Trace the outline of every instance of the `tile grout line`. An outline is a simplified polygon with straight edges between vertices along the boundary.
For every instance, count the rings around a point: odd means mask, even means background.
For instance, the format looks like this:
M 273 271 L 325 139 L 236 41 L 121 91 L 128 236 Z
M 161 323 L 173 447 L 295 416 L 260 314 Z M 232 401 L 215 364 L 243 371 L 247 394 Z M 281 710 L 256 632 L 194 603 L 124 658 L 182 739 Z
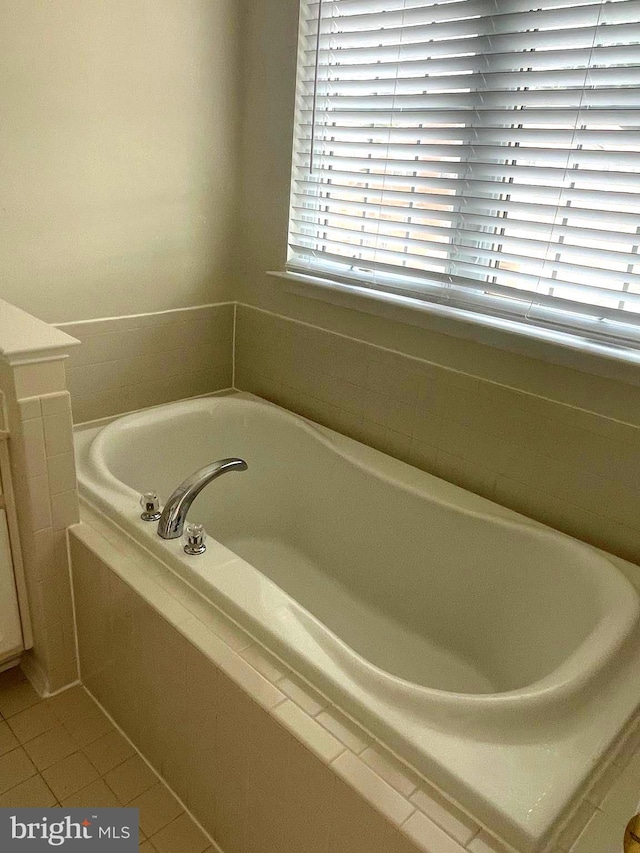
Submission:
M 231 386 L 234 390 L 236 387 L 236 346 L 237 324 L 237 313 L 238 305 L 237 301 L 233 303 L 233 317 L 232 340 L 232 377 Z
M 49 324 L 59 329 L 79 325 L 85 325 L 104 322 L 131 321 L 139 318 L 155 316 L 166 316 L 170 314 L 176 314 L 180 313 L 186 316 L 190 312 L 194 312 L 202 310 L 236 304 L 231 299 L 226 301 L 213 303 L 207 303 L 199 305 L 167 309 L 159 311 L 115 316 L 94 318 L 82 320 L 67 321 L 59 322 L 53 322 Z M 143 323 L 142 326 L 132 326 L 131 329 L 154 327 L 161 327 L 172 324 L 156 323 Z

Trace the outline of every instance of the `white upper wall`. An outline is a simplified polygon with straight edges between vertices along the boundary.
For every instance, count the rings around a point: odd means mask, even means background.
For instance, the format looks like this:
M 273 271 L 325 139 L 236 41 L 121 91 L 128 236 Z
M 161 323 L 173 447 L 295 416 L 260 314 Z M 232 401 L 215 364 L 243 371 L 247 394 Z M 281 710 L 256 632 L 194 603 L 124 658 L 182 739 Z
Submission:
M 0 296 L 44 320 L 56 322 L 161 310 L 228 299 L 235 190 L 237 134 L 238 38 L 238 0 L 10 0 L 0 4 Z

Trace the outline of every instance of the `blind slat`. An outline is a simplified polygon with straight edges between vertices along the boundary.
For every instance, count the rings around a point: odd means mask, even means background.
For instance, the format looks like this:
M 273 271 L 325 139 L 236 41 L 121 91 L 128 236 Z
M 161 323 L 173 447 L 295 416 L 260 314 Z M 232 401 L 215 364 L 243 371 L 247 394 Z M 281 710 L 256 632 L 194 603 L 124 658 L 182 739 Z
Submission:
M 403 263 L 431 251 L 452 256 L 473 258 L 482 261 L 497 261 L 507 264 L 517 263 L 524 271 L 535 272 L 543 268 L 549 272 L 562 274 L 564 281 L 571 281 L 565 276 L 596 273 L 603 283 L 602 291 L 615 290 L 621 285 L 640 287 L 640 273 L 611 269 L 600 263 L 591 265 L 577 261 L 593 258 L 589 247 L 562 245 L 564 260 L 560 261 L 554 259 L 557 254 L 555 245 L 524 238 L 513 238 L 503 235 L 483 234 L 464 229 L 457 229 L 452 240 L 451 231 L 434 226 L 422 229 L 415 228 L 415 234 L 422 230 L 422 237 L 396 236 L 387 228 L 381 226 L 377 229 L 355 229 L 346 226 L 340 218 L 335 218 L 330 226 L 314 225 L 315 234 L 308 233 L 304 226 L 309 224 L 292 219 L 292 231 L 302 238 L 316 242 L 339 242 L 362 249 L 374 250 L 378 247 L 398 253 L 398 263 Z M 496 243 L 500 248 L 488 248 L 486 243 Z M 638 260 L 640 256 L 636 256 L 630 264 Z
M 379 219 L 387 226 L 404 227 L 409 231 L 429 233 L 435 226 L 444 233 L 455 227 L 459 234 L 465 224 L 470 231 L 486 237 L 500 229 L 500 233 L 512 236 L 518 235 L 550 243 L 557 243 L 561 238 L 579 247 L 581 252 L 586 248 L 588 256 L 598 260 L 611 254 L 612 259 L 621 260 L 618 249 L 605 247 L 593 248 L 593 241 L 606 243 L 610 246 L 635 243 L 635 231 L 588 228 L 554 221 L 544 222 L 516 218 L 512 216 L 498 224 L 498 216 L 485 213 L 474 213 L 470 211 L 421 209 L 360 202 L 330 201 L 322 206 L 321 212 L 298 206 L 293 207 L 292 222 L 317 222 L 321 225 L 329 220 L 333 221 L 350 220 L 364 227 L 375 227 Z M 634 264 L 638 261 L 631 251 L 628 263 Z
M 447 207 L 446 216 L 451 216 L 453 206 L 462 215 L 482 214 L 492 221 L 498 216 L 501 220 L 518 221 L 519 215 L 526 224 L 558 219 L 558 206 L 551 204 L 546 204 L 537 200 L 519 201 L 503 197 L 474 196 L 469 193 L 458 195 L 449 201 L 441 193 L 413 192 L 398 190 L 371 190 L 363 197 L 361 188 L 330 186 L 325 186 L 321 193 L 298 196 L 294 201 L 292 209 L 303 209 L 321 216 L 327 205 L 342 205 L 354 210 L 364 211 L 368 208 L 384 211 L 408 211 L 418 215 L 432 215 Z M 563 209 L 565 216 L 573 222 L 596 222 L 604 234 L 634 233 L 637 227 L 638 214 L 618 210 L 604 211 L 589 207 L 582 207 L 572 204 L 570 209 Z M 501 226 L 509 224 L 502 221 Z
M 502 182 L 476 177 L 451 177 L 431 175 L 427 178 L 417 178 L 413 176 L 394 176 L 390 183 L 386 175 L 373 173 L 364 175 L 360 172 L 350 171 L 342 171 L 335 169 L 323 176 L 331 181 L 321 184 L 315 183 L 315 187 L 350 186 L 360 183 L 364 195 L 368 189 L 385 189 L 388 184 L 390 189 L 402 189 L 412 192 L 440 189 L 443 194 L 443 202 L 450 201 L 455 195 L 470 192 L 486 193 L 489 202 L 492 195 L 508 194 L 514 198 L 527 200 L 531 199 L 550 200 L 563 207 L 558 208 L 560 213 L 565 206 L 578 202 L 585 204 L 593 204 L 600 209 L 614 213 L 616 206 L 624 210 L 632 208 L 635 212 L 640 204 L 639 196 L 633 192 L 615 191 L 606 186 L 606 177 L 603 177 L 603 189 L 593 188 L 586 189 L 574 186 L 548 185 L 541 183 L 520 184 L 513 182 Z M 533 168 L 530 176 L 535 177 Z

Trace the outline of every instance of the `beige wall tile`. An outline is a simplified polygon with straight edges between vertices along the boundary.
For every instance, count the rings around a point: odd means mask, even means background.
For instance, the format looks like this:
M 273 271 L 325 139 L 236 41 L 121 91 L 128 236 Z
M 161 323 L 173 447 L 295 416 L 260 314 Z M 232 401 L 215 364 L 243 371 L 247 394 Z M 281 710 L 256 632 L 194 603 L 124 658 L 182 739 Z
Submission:
M 170 824 L 153 836 L 153 844 L 159 853 L 203 853 L 209 846 L 209 840 L 194 823 L 189 815 L 184 814 L 174 820 Z
M 73 452 L 73 441 L 71 413 L 68 411 L 60 414 L 51 415 L 44 417 L 44 433 L 47 456 L 50 457 Z
M 81 422 L 228 388 L 232 384 L 234 306 L 230 303 L 184 310 L 68 325 L 64 327 L 80 338 L 83 344 L 72 353 L 67 373 L 73 400 L 74 420 Z
M 389 784 L 405 797 L 409 797 L 416 789 L 422 780 L 407 767 L 379 746 L 375 745 L 367 748 L 360 755 L 361 759 Z
M 402 797 L 357 757 L 346 751 L 341 754 L 332 764 L 333 768 L 351 785 L 373 803 L 377 809 L 394 823 L 400 826 L 409 816 L 413 810 L 406 800 Z
M 34 579 L 39 581 L 49 579 L 52 573 L 56 571 L 55 559 L 55 542 L 54 533 L 51 527 L 46 527 L 44 529 L 34 532 L 31 539 L 31 562 L 35 577 Z
M 571 848 L 571 853 L 618 853 L 620 845 L 619 839 L 624 837 L 624 832 L 626 821 L 623 823 L 600 811 L 596 811 L 585 828 Z
M 595 806 L 586 799 L 580 805 L 573 816 L 558 837 L 558 848 L 563 851 L 570 849 L 583 829 L 593 816 L 596 810 Z M 473 841 L 469 848 L 474 853 L 493 853 L 494 849 L 501 853 L 503 852 L 498 844 L 494 842 L 493 845 L 485 832 L 481 832 Z
M 63 392 L 66 388 L 64 360 L 21 365 L 14 368 L 14 375 L 16 394 L 18 399 L 28 398 L 56 392 Z
M 288 676 L 278 682 L 278 688 L 309 715 L 313 717 L 320 713 L 327 705 L 326 700 L 312 688 L 297 677 Z
M 428 789 L 423 786 L 421 790 L 416 791 L 410 798 L 427 817 L 465 847 L 476 835 L 480 829 L 479 825 L 461 811 L 457 810 L 449 803 L 434 789 Z
M 236 346 L 236 387 L 253 392 L 472 491 L 636 562 L 640 561 L 640 548 L 628 531 L 639 529 L 640 507 L 636 486 L 640 473 L 640 389 L 547 365 L 542 373 L 534 359 L 519 359 L 454 338 L 433 362 L 425 358 L 428 350 L 410 346 L 403 352 L 384 349 L 391 324 L 376 324 L 378 345 L 240 304 L 237 309 Z M 466 352 L 486 355 L 487 361 L 466 362 Z M 408 345 L 415 336 L 413 332 L 403 341 Z
M 232 652 L 230 648 L 198 621 L 194 619 L 194 624 L 190 626 L 190 634 L 193 640 L 215 664 L 221 671 L 248 692 L 253 699 L 267 709 L 274 707 L 285 699 L 284 694 L 244 660 Z
M 470 853 L 508 853 L 507 848 L 502 845 L 496 840 L 491 837 L 488 833 L 481 831 L 472 841 L 468 846 L 467 849 Z
M 607 814 L 622 821 L 627 820 L 636 813 L 638 800 L 638 780 L 640 776 L 640 753 L 633 757 L 624 770 L 619 776 L 599 806 L 599 808 Z
M 216 762 L 215 743 L 216 718 L 219 699 L 218 690 L 218 672 L 202 654 L 191 647 L 186 654 L 186 675 L 185 708 L 180 724 L 166 741 L 161 770 L 163 776 L 187 805 L 194 794 L 198 794 L 202 787 L 207 788 L 211 766 Z
M 25 398 L 19 401 L 19 407 L 21 418 L 24 421 L 34 418 L 42 418 L 42 411 L 40 401 L 40 397 Z
M 173 821 L 184 812 L 181 805 L 166 787 L 159 782 L 130 802 L 130 807 L 139 809 L 139 826 L 147 836 L 151 837 Z
M 27 481 L 28 492 L 30 501 L 32 527 L 34 532 L 51 527 L 52 522 L 48 475 L 31 477 Z
M 63 414 L 69 411 L 71 407 L 70 398 L 68 391 L 63 392 L 43 395 L 40 399 L 41 403 L 42 413 L 44 417 Z
M 242 657 L 255 669 L 266 678 L 273 683 L 277 682 L 284 676 L 285 668 L 276 658 L 260 646 L 254 644 L 241 650 Z
M 357 796 L 351 788 L 340 780 L 336 780 L 333 790 L 332 805 L 332 822 L 329 834 L 328 853 L 416 853 L 416 847 L 407 841 L 403 841 L 397 832 L 382 815 L 366 802 Z
M 51 504 L 52 524 L 54 531 L 62 530 L 79 521 L 79 515 L 78 498 L 77 491 L 74 489 L 56 494 L 52 494 L 51 499 Z
M 34 418 L 24 422 L 22 428 L 27 475 L 30 477 L 40 477 L 47 474 L 47 465 L 46 458 L 43 425 L 42 419 L 38 418 Z
M 321 712 L 316 718 L 318 722 L 336 737 L 355 754 L 359 754 L 370 744 L 371 740 L 367 734 L 356 724 L 344 715 L 333 708 L 329 710 Z
M 168 745 L 179 731 L 186 712 L 186 701 L 187 685 L 186 674 L 187 642 L 181 634 L 166 625 L 150 607 L 138 612 L 134 623 L 133 646 L 139 654 L 139 664 L 134 665 L 134 677 L 139 689 L 139 708 L 140 720 L 137 742 L 147 758 L 157 770 L 161 771 Z
M 247 813 L 249 817 L 243 842 L 248 850 L 259 853 L 261 836 L 267 848 L 292 853 L 302 849 L 317 853 L 326 849 L 331 820 L 332 797 L 336 779 L 328 768 L 319 762 L 306 748 L 292 740 L 289 734 L 267 717 L 261 716 L 254 721 L 252 740 L 256 760 L 249 763 L 247 787 Z
M 74 454 L 70 452 L 47 458 L 47 468 L 51 495 L 57 495 L 63 492 L 68 492 L 76 489 L 76 475 Z
M 418 848 L 426 853 L 436 850 L 440 853 L 464 853 L 464 847 L 449 836 L 420 812 L 416 812 L 402 825 L 402 831 L 417 844 Z
M 329 763 L 346 750 L 344 744 L 317 723 L 295 703 L 291 701 L 286 701 L 275 708 L 274 716 L 281 721 L 293 732 L 299 737 L 306 747 L 310 749 L 326 762 Z

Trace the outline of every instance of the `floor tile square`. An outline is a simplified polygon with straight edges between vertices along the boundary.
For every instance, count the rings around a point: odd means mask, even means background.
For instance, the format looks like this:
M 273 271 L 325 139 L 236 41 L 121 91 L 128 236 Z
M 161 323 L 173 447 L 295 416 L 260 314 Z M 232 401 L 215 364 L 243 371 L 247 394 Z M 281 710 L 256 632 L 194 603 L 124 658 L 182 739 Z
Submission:
M 71 719 L 80 715 L 97 711 L 101 713 L 99 708 L 91 697 L 81 685 L 75 685 L 75 686 L 55 696 L 48 700 L 55 713 L 61 722 Z
M 58 725 L 58 720 L 49 705 L 45 702 L 41 702 L 14 715 L 8 719 L 8 724 L 15 735 L 21 743 L 25 743 Z
M 140 826 L 146 836 L 150 837 L 176 818 L 184 811 L 179 803 L 163 784 L 159 783 L 130 802 L 129 806 L 140 808 Z
M 128 803 L 150 788 L 157 784 L 158 780 L 155 774 L 138 754 L 136 754 L 105 775 L 105 780 L 123 805 Z
M 82 789 L 98 778 L 98 773 L 83 753 L 76 752 L 48 768 L 42 772 L 43 777 L 60 802 L 74 793 Z
M 0 757 L 0 794 L 16 786 L 32 776 L 36 774 L 36 769 L 23 748 L 18 748 Z
M 0 720 L 0 756 L 16 748 L 20 744 L 6 722 Z
M 135 753 L 134 749 L 130 744 L 117 730 L 114 729 L 84 748 L 84 752 L 100 774 L 103 775 L 118 766 Z
M 203 833 L 188 814 L 184 813 L 152 837 L 151 841 L 159 853 L 203 853 L 210 845 L 209 840 Z
M 39 772 L 55 764 L 77 751 L 77 747 L 64 728 L 59 723 L 57 726 L 31 740 L 23 746 Z
M 95 808 L 120 807 L 120 803 L 115 795 L 107 785 L 102 778 L 97 780 L 66 798 L 62 801 L 62 805 L 68 808 L 77 807 Z
M 0 808 L 36 807 L 45 808 L 56 805 L 56 798 L 44 781 L 40 775 L 35 775 L 15 787 L 0 795 Z
M 113 730 L 113 726 L 107 717 L 95 705 L 95 710 L 84 711 L 65 720 L 63 725 L 80 750 L 102 737 L 109 732 Z

